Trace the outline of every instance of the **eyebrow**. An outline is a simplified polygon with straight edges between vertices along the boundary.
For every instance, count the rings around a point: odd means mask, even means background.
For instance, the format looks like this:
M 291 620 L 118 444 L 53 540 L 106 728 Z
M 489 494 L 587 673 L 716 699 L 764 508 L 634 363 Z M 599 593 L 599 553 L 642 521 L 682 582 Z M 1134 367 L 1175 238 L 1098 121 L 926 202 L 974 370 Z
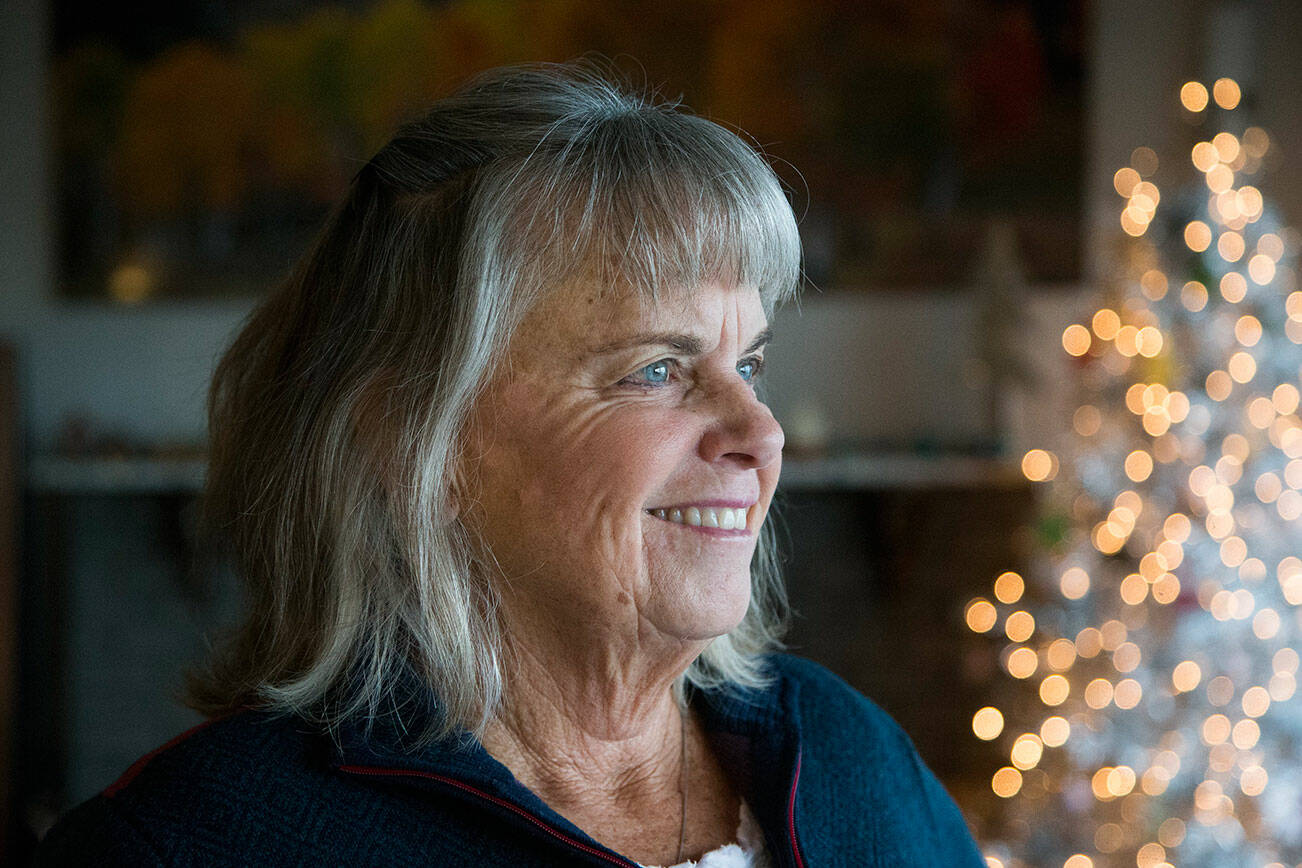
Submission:
M 696 336 L 679 333 L 640 333 L 602 345 L 592 350 L 590 355 L 599 356 L 643 346 L 664 346 L 684 355 L 701 355 L 704 351 L 704 342 Z M 751 353 L 771 342 L 773 335 L 772 327 L 766 327 L 758 333 L 754 340 L 744 349 L 742 353 Z

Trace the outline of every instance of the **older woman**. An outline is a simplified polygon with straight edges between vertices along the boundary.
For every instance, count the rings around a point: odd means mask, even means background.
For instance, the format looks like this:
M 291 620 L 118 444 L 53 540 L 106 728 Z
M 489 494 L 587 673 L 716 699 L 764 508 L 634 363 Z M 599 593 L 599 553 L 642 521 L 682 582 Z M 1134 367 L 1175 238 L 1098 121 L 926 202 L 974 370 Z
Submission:
M 718 125 L 628 93 L 585 66 L 501 69 L 479 78 L 404 128 L 358 172 L 349 193 L 291 279 L 254 314 L 217 368 L 210 403 L 212 450 L 205 514 L 230 546 L 249 593 L 248 617 L 225 653 L 193 686 L 194 703 L 214 720 L 150 755 L 58 825 L 42 847 L 45 864 L 216 865 L 269 864 L 573 865 L 976 866 L 982 864 L 959 812 L 897 727 L 870 702 L 815 664 L 773 653 L 785 613 L 766 521 L 780 468 L 783 433 L 755 392 L 769 338 L 768 313 L 797 286 L 799 249 L 794 217 L 776 177 L 753 149 Z

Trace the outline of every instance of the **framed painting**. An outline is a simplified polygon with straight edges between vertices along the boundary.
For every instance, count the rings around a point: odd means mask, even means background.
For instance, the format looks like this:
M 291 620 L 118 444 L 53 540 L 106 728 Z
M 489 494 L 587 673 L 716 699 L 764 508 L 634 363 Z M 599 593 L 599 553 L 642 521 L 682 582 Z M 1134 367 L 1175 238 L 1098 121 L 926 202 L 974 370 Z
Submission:
M 54 0 L 51 70 L 59 295 L 119 303 L 258 295 L 282 278 L 358 168 L 401 121 L 475 72 L 498 64 L 599 55 L 633 81 L 747 134 L 768 154 L 791 190 L 805 237 L 807 274 L 823 288 L 945 287 L 965 283 L 989 223 L 1012 224 L 1031 283 L 1065 282 L 1079 276 L 1080 252 L 1083 1 L 1011 0 L 666 0 L 653 6 L 628 0 L 356 0 L 326 3 L 303 0 L 153 0 L 124 7 L 90 0 Z

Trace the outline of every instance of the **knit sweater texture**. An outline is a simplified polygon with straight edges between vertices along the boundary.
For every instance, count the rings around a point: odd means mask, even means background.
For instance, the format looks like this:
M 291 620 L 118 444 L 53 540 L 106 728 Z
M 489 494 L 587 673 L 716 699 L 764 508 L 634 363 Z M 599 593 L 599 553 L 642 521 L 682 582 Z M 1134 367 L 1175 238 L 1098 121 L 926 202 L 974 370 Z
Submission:
M 346 724 L 331 738 L 302 719 L 251 709 L 204 724 L 141 759 L 104 791 L 71 811 L 51 830 L 37 852 L 37 866 L 244 866 L 244 865 L 467 866 L 636 866 L 631 860 L 603 845 L 553 810 L 467 735 L 416 747 L 409 734 L 421 730 L 409 712 L 437 713 L 432 696 L 425 704 L 407 704 L 409 717 Z M 881 709 L 821 666 L 784 654 L 766 658 L 772 685 L 762 690 L 692 691 L 689 702 L 705 727 L 713 748 L 760 824 L 775 868 L 814 868 L 814 866 L 982 868 L 985 865 L 954 802 L 923 763 L 906 735 Z

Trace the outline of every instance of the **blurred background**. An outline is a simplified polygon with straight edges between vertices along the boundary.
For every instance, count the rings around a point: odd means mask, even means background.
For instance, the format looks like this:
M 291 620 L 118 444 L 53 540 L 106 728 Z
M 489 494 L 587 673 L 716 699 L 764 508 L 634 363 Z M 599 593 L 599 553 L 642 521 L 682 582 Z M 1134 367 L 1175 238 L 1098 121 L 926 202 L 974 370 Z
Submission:
M 250 309 L 283 277 L 351 176 L 403 119 L 484 67 L 600 52 L 632 78 L 754 138 L 786 181 L 802 225 L 808 285 L 802 301 L 777 314 L 766 389 L 788 437 L 781 495 L 796 650 L 828 665 L 894 714 L 956 798 L 995 865 L 1294 864 L 1300 830 L 1270 816 L 1302 815 L 1302 798 L 1286 788 L 1273 809 L 1255 809 L 1266 738 L 1238 739 L 1235 756 L 1185 761 L 1187 784 L 1135 782 L 1182 730 L 1199 750 L 1231 742 L 1204 736 L 1207 709 L 1154 711 L 1134 725 L 1107 716 L 1139 705 L 1087 703 L 1073 716 L 1043 688 L 1050 670 L 1070 686 L 1070 660 L 1110 656 L 1110 691 L 1121 673 L 1148 673 L 1149 696 L 1180 697 L 1160 652 L 1177 629 L 1171 601 L 1187 602 L 1194 645 L 1218 635 L 1197 618 L 1257 628 L 1252 613 L 1217 618 L 1206 581 L 1251 559 L 1221 554 L 1187 577 L 1167 550 L 1145 596 L 1117 615 L 1061 577 L 1075 566 L 1099 594 L 1174 535 L 1169 517 L 1226 480 L 1202 485 L 1188 469 L 1251 452 L 1214 425 L 1214 410 L 1269 395 L 1275 415 L 1254 429 L 1292 460 L 1255 499 L 1275 510 L 1257 529 L 1274 541 L 1296 541 L 1297 515 L 1282 492 L 1302 487 L 1302 446 L 1293 455 L 1302 299 L 1289 281 L 1302 199 L 1299 5 L 1287 2 L 1067 0 L 694 0 L 443 0 L 89 2 L 85 0 L 9 0 L 0 7 L 0 810 L 4 856 L 21 862 L 59 813 L 106 786 L 139 756 L 198 720 L 176 700 L 183 670 L 239 612 L 236 580 L 194 543 L 195 500 L 204 482 L 204 398 L 211 367 Z M 1279 338 L 1269 390 L 1221 398 L 1192 346 L 1221 330 L 1247 348 Z M 1295 631 L 1291 596 L 1271 612 L 1286 626 L 1224 647 L 1277 664 Z M 1114 527 L 1125 494 L 1140 500 L 1113 546 L 1092 517 L 1100 508 Z M 1041 722 L 1057 706 L 1079 749 L 1040 758 L 1069 740 Z M 1237 252 L 1187 234 L 1197 207 L 1206 233 L 1237 237 Z M 1261 562 L 1288 597 L 1288 547 Z M 1144 666 L 1114 659 L 1128 629 Z M 1134 383 L 1163 385 L 1159 401 L 1126 393 Z M 1111 418 L 1145 426 L 1103 441 Z M 1088 630 L 1118 624 L 1090 655 Z M 1172 426 L 1158 430 L 1145 414 L 1156 401 Z M 1122 764 L 1119 745 L 1135 743 L 1149 752 Z M 1154 461 L 1176 482 L 1162 501 Z M 1219 554 L 1231 532 L 1205 523 Z M 1062 830 L 1058 802 L 1083 820 Z M 1110 791 L 1097 772 L 1127 768 Z M 1157 577 L 1182 576 L 1167 600 Z M 1281 710 L 1293 694 L 1270 687 Z M 1279 746 L 1299 735 L 1281 723 Z

